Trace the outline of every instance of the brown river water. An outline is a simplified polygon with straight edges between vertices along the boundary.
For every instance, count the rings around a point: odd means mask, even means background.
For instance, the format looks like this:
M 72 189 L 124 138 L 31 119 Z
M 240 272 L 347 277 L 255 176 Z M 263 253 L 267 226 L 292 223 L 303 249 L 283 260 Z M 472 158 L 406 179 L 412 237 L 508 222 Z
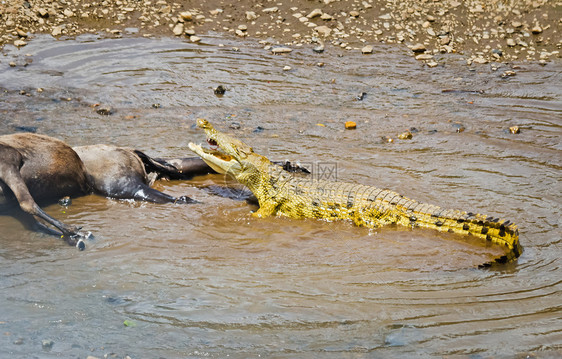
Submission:
M 524 253 L 515 264 L 491 270 L 474 269 L 499 251 L 456 235 L 431 230 L 390 227 L 374 230 L 355 227 L 351 223 L 279 218 L 253 219 L 249 214 L 257 207 L 247 202 L 248 192 L 222 175 L 199 176 L 190 181 L 156 182 L 156 188 L 174 195 L 188 195 L 201 202 L 193 205 L 161 205 L 115 200 L 92 195 L 75 199 L 67 209 L 56 204 L 45 208 L 53 216 L 96 234 L 83 253 L 53 237 L 27 231 L 17 219 L 0 215 L 0 358 L 100 357 L 165 358 L 408 358 L 415 357 L 508 358 L 530 354 L 543 359 L 562 355 L 561 181 L 562 169 L 562 63 L 520 64 L 514 76 L 500 76 L 513 68 L 502 65 L 494 72 L 488 64 L 469 69 L 461 58 L 450 56 L 440 59 L 441 66 L 429 69 L 407 54 L 407 49 L 378 45 L 373 55 L 365 56 L 328 47 L 322 55 L 303 48 L 286 55 L 273 55 L 256 44 L 210 35 L 198 45 L 175 39 L 99 39 L 90 35 L 63 42 L 40 36 L 20 50 L 8 46 L 0 60 L 0 135 L 27 130 L 58 137 L 73 145 L 107 143 L 138 148 L 155 157 L 189 157 L 188 142 L 204 142 L 204 135 L 193 126 L 200 116 L 251 144 L 257 152 L 276 160 L 300 161 L 318 175 L 391 189 L 419 201 L 507 218 L 519 225 Z M 91 106 L 96 103 L 113 108 L 112 116 L 99 116 Z M 412 140 L 398 140 L 397 135 L 412 128 Z M 212 92 L 218 84 L 228 89 L 222 98 Z M 357 130 L 344 130 L 346 120 L 356 121 Z M 520 126 L 521 134 L 509 134 L 509 126 Z

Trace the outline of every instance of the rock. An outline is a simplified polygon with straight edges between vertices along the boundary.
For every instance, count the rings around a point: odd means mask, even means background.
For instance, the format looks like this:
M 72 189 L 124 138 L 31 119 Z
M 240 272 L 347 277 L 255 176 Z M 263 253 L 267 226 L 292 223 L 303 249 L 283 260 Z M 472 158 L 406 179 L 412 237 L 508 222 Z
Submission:
M 246 25 L 242 24 L 243 25 L 239 25 L 238 28 L 239 30 L 243 31 L 247 31 L 248 27 Z
M 411 132 L 407 131 L 403 133 L 398 136 L 399 139 L 404 140 L 408 140 L 413 138 L 413 136 Z
M 503 52 L 501 50 L 497 49 L 493 49 L 492 52 L 494 54 L 498 55 L 499 57 L 503 56 Z
M 511 38 L 509 38 L 506 40 L 507 46 L 513 47 L 517 45 L 516 44 L 515 41 Z
M 455 130 L 457 133 L 461 133 L 465 131 L 465 126 L 463 124 L 459 123 L 456 123 L 452 124 L 452 126 Z
M 357 11 L 350 11 L 349 14 L 350 16 L 355 18 L 359 17 L 360 13 Z
M 226 88 L 222 85 L 220 85 L 213 89 L 215 95 L 224 95 L 226 91 Z
M 14 62 L 12 60 L 9 64 L 10 67 L 15 67 L 18 65 Z
M 75 15 L 74 12 L 73 12 L 69 9 L 65 9 L 63 12 L 63 14 L 67 17 L 71 17 Z
M 232 129 L 236 130 L 241 128 L 241 127 L 240 123 L 236 122 L 232 122 L 229 127 Z
M 196 43 L 201 41 L 201 38 L 197 36 L 193 35 L 194 36 L 190 36 L 190 41 Z
M 258 18 L 256 17 L 258 17 L 254 11 L 246 11 L 245 14 L 246 14 L 246 18 L 248 21 L 252 21 L 256 19 Z
M 49 15 L 48 11 L 44 8 L 38 8 L 37 10 L 37 14 L 41 17 L 43 18 L 47 18 Z
M 312 10 L 306 17 L 309 19 L 310 19 L 321 16 L 323 14 L 322 10 L 317 8 L 317 9 Z
M 431 61 L 426 64 L 426 65 L 431 68 L 437 67 L 438 65 L 438 63 L 434 61 Z
M 318 26 L 314 29 L 317 33 L 318 31 L 318 34 L 323 36 L 326 37 L 330 35 L 332 31 L 328 26 Z
M 515 28 L 518 28 L 522 26 L 522 23 L 518 21 L 512 21 L 511 25 Z
M 429 60 L 433 59 L 433 55 L 429 54 L 422 54 L 415 56 L 415 59 L 418 60 Z
M 322 18 L 320 19 L 326 21 L 330 21 L 334 18 L 330 15 L 325 13 L 323 13 L 320 18 Z
M 509 128 L 511 134 L 518 134 L 520 133 L 520 129 L 519 126 L 513 126 Z
M 55 342 L 49 339 L 44 339 L 46 340 L 42 340 L 42 345 L 43 349 L 49 350 L 53 347 L 54 343 Z
M 62 27 L 60 26 L 55 26 L 52 30 L 51 34 L 53 37 L 60 36 L 62 33 Z
M 283 71 L 290 71 L 292 68 L 289 66 L 284 66 Z
M 354 98 L 356 99 L 354 100 L 360 101 L 364 100 L 367 95 L 367 93 L 366 92 L 362 92 Z
M 531 30 L 532 33 L 534 34 L 538 34 L 542 33 L 543 30 L 542 29 L 539 25 L 534 26 Z
M 95 111 L 99 114 L 104 116 L 108 116 L 114 113 L 111 107 L 107 106 L 101 106 Z
M 450 39 L 449 36 L 445 36 L 440 39 L 440 44 L 444 46 L 444 45 L 448 45 L 450 43 Z
M 184 32 L 184 27 L 183 23 L 178 23 L 173 27 L 172 32 L 175 34 L 173 35 L 179 36 L 183 34 Z
M 23 38 L 27 38 L 27 36 L 28 36 L 26 32 L 19 28 L 18 29 L 17 27 L 16 32 L 18 36 Z
M 422 53 L 426 51 L 426 48 L 424 44 L 418 43 L 411 48 L 414 53 Z
M 313 51 L 317 53 L 321 53 L 324 52 L 324 45 L 320 45 L 315 47 L 314 46 Z
M 364 46 L 361 50 L 362 54 L 369 54 L 373 53 L 374 48 L 373 47 L 372 45 L 368 45 Z
M 191 12 L 187 11 L 180 13 L 180 17 L 185 21 L 192 21 L 193 17 L 193 14 Z
M 273 54 L 289 53 L 293 50 L 287 47 L 277 47 L 271 50 Z
M 503 78 L 511 77 L 516 75 L 516 72 L 514 71 L 508 70 L 504 72 L 503 72 L 501 76 Z
M 13 44 L 18 47 L 21 47 L 26 45 L 28 44 L 24 41 L 20 39 L 16 40 L 15 40 Z
M 215 16 L 220 14 L 223 13 L 223 9 L 217 8 L 218 9 L 210 10 L 209 13 L 213 16 Z
M 187 29 L 186 28 L 185 33 L 187 36 L 191 36 L 195 35 L 195 30 L 193 29 Z
M 473 63 L 481 64 L 485 64 L 488 63 L 488 60 L 480 56 L 478 57 L 477 57 L 473 59 Z
M 348 121 L 346 122 L 345 123 L 345 128 L 348 129 L 356 129 L 356 123 L 352 121 Z
M 262 10 L 262 12 L 267 14 L 271 13 L 275 13 L 279 11 L 278 7 L 269 7 L 271 8 L 266 8 Z

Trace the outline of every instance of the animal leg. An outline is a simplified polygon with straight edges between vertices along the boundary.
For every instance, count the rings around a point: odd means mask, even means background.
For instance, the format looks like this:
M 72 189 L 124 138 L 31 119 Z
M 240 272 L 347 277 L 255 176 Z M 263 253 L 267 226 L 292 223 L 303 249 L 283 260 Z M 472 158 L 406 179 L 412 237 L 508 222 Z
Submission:
M 144 184 L 140 184 L 137 191 L 133 194 L 132 199 L 139 200 L 162 204 L 167 203 L 179 203 L 183 204 L 196 203 L 198 202 L 187 196 L 175 197 L 172 196 L 154 189 Z
M 45 213 L 36 203 L 30 193 L 19 171 L 21 160 L 19 153 L 15 156 L 12 152 L 9 158 L 4 157 L 9 161 L 0 163 L 0 178 L 5 184 L 14 194 L 20 206 L 23 211 L 50 224 L 61 231 L 62 237 L 71 245 L 75 245 L 82 250 L 84 247 L 83 239 L 87 238 L 91 235 L 79 232 L 79 228 L 68 226 Z M 11 164 L 9 159 L 12 159 Z

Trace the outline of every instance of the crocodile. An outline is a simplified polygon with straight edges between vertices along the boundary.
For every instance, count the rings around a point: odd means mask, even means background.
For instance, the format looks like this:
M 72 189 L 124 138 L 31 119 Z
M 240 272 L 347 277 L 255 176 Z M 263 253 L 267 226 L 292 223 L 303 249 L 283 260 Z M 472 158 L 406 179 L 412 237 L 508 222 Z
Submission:
M 480 239 L 485 243 L 502 246 L 505 250 L 503 254 L 478 267 L 486 267 L 515 261 L 523 252 L 519 237 L 517 225 L 510 221 L 476 213 L 444 208 L 410 199 L 390 190 L 367 185 L 325 180 L 286 171 L 280 166 L 273 163 L 266 157 L 254 152 L 250 146 L 237 139 L 218 131 L 206 119 L 197 119 L 197 126 L 206 132 L 207 142 L 216 149 L 208 149 L 190 142 L 188 147 L 217 172 L 229 175 L 248 188 L 257 199 L 260 208 L 251 215 L 255 217 L 265 217 L 274 215 L 285 216 L 292 218 L 313 218 L 329 220 L 349 220 L 359 226 L 375 228 L 390 224 L 394 224 L 411 227 L 420 227 L 473 236 Z

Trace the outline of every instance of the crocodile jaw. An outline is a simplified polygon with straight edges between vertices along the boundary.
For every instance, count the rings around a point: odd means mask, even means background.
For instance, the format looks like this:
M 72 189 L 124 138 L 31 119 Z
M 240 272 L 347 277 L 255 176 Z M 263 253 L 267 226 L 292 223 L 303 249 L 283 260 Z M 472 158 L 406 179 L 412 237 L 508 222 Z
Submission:
M 218 151 L 211 151 L 203 148 L 199 145 L 190 142 L 188 145 L 189 149 L 190 149 L 203 159 L 212 169 L 221 174 L 229 174 L 236 177 L 242 170 L 241 165 L 233 158 Z

